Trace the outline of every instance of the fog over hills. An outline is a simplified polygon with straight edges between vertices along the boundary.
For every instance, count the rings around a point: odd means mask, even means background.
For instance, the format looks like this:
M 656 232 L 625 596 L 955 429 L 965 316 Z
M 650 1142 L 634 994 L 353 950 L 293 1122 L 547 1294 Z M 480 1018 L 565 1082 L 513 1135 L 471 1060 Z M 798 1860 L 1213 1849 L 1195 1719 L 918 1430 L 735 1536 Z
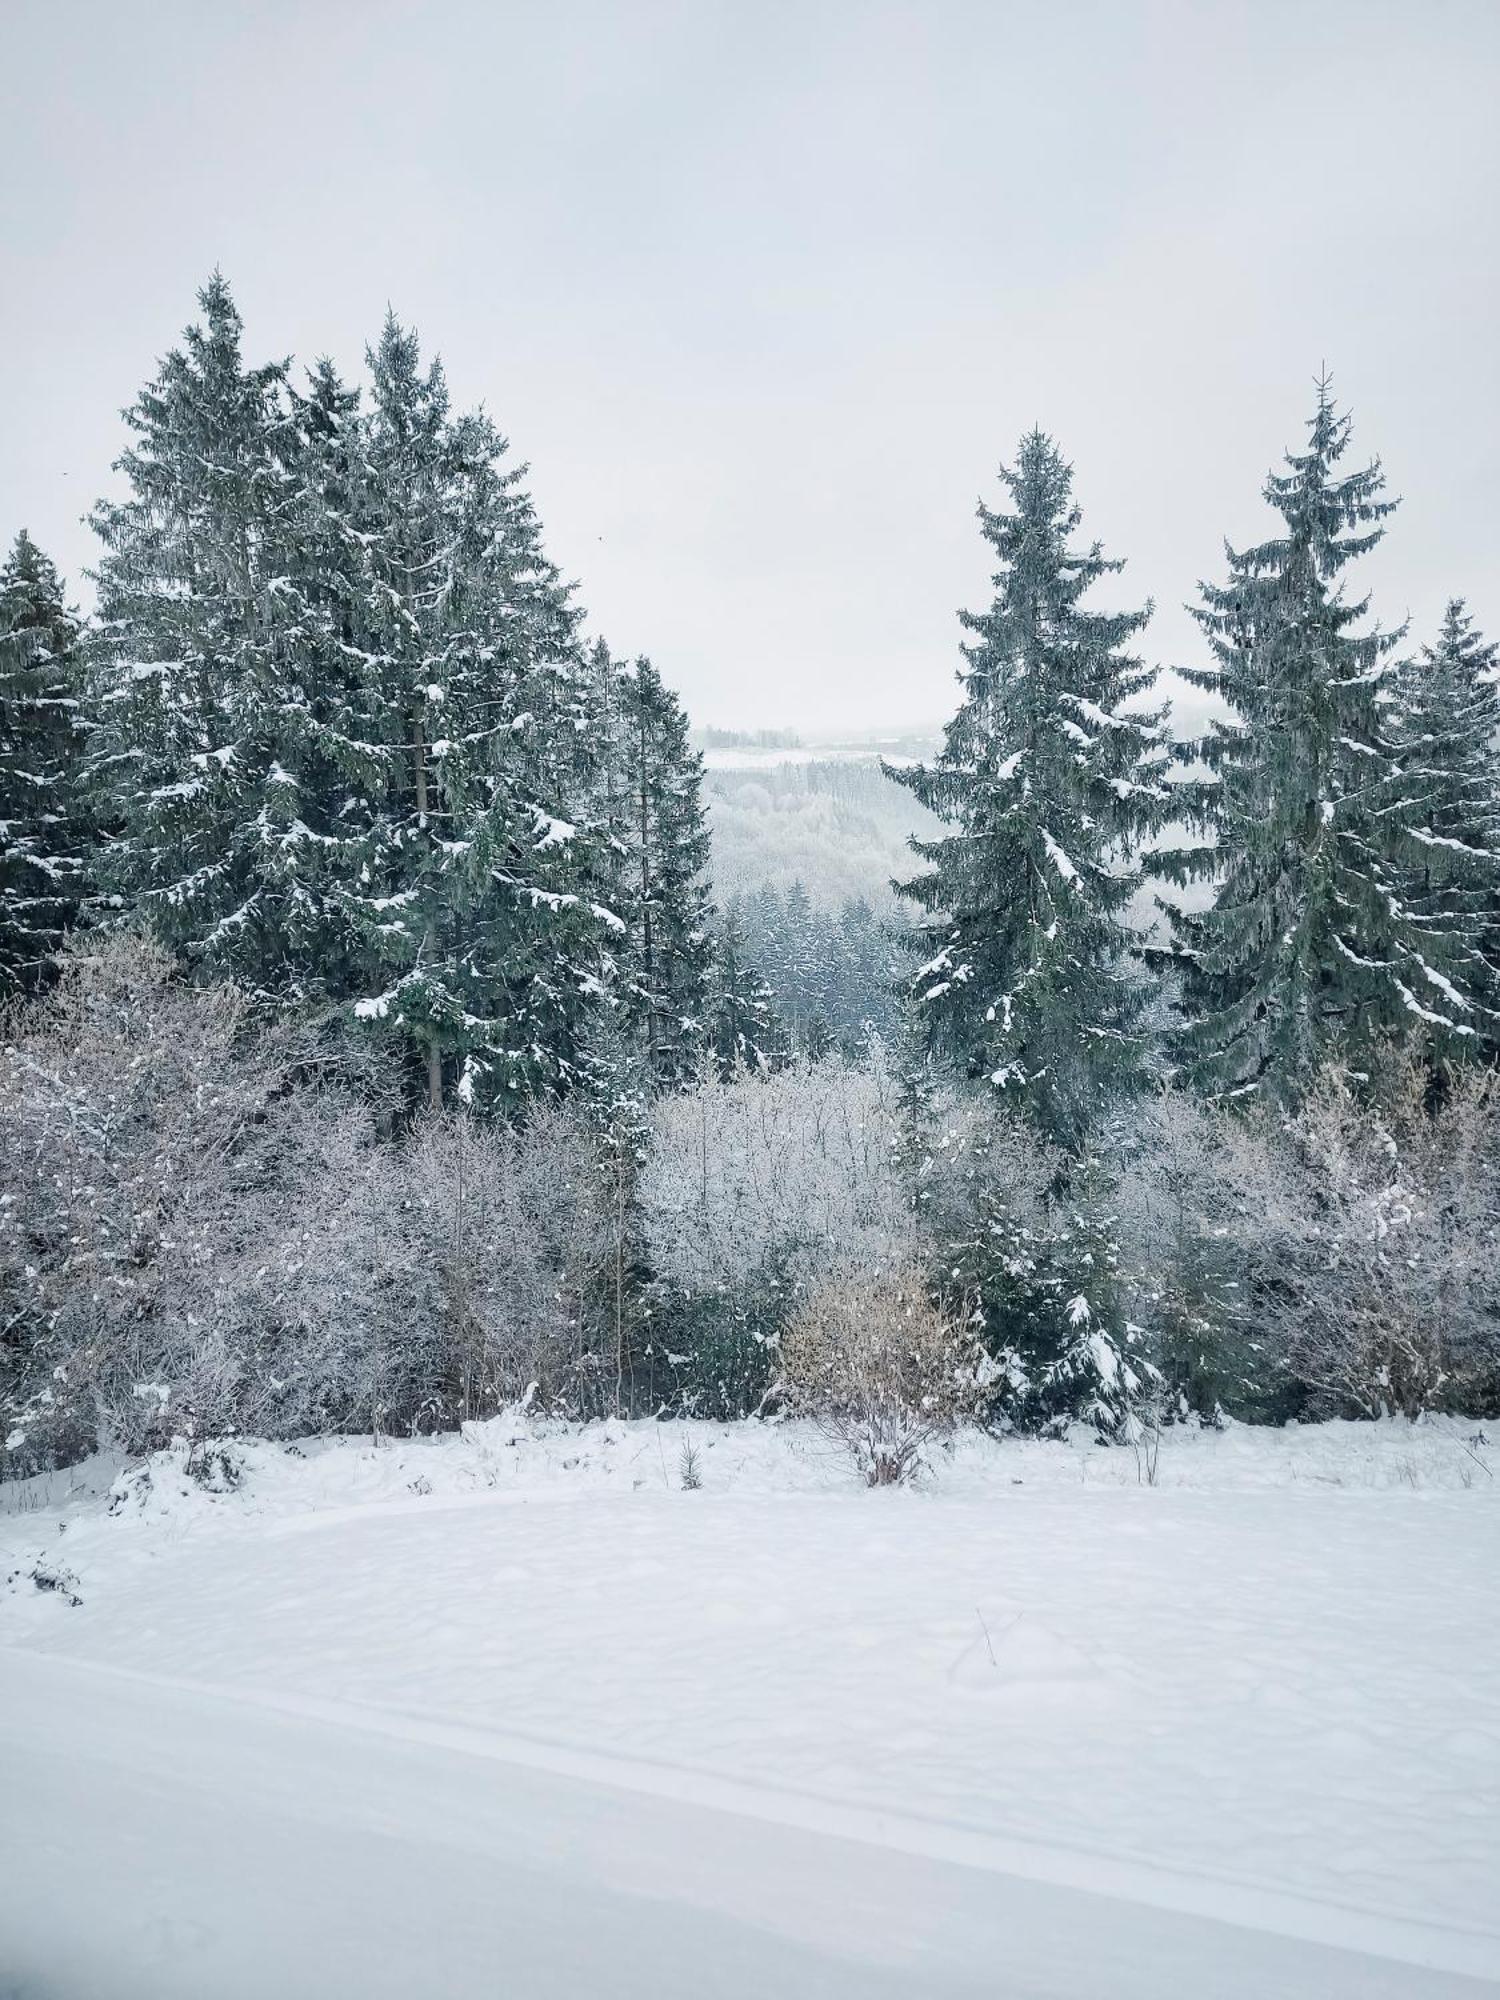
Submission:
M 835 913 L 850 899 L 863 898 L 882 915 L 895 916 L 899 907 L 889 882 L 911 872 L 910 836 L 935 833 L 940 824 L 910 793 L 884 776 L 880 761 L 908 762 L 935 751 L 938 731 L 911 731 L 860 739 L 802 741 L 786 731 L 767 731 L 744 737 L 721 731 L 704 731 L 706 773 L 704 788 L 712 832 L 715 893 L 722 901 L 769 885 L 783 891 L 800 880 L 815 907 Z

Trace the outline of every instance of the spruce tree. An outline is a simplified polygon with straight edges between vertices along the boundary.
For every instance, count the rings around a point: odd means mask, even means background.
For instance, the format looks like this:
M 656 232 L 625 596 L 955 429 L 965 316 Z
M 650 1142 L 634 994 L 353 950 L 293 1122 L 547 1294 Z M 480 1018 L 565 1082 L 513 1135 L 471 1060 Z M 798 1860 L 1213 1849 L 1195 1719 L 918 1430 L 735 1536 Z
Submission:
M 586 844 L 569 815 L 578 741 L 587 723 L 571 594 L 542 552 L 539 523 L 503 439 L 484 415 L 453 415 L 439 364 L 424 368 L 416 338 L 391 317 L 372 355 L 369 408 L 323 362 L 298 393 L 284 364 L 249 370 L 241 358 L 240 319 L 219 277 L 200 296 L 203 316 L 127 415 L 137 440 L 121 461 L 130 496 L 95 512 L 103 542 L 95 693 L 100 721 L 96 766 L 117 804 L 110 883 L 168 944 L 210 975 L 230 975 L 269 1005 L 332 1005 L 396 1030 L 435 1105 L 451 1080 L 468 1097 L 508 1105 L 518 1090 L 564 1086 L 575 1071 L 582 1024 L 603 989 L 601 933 L 615 920 L 588 893 Z
M 689 742 L 687 718 L 649 659 L 640 658 L 621 681 L 620 732 L 627 802 L 624 832 L 624 888 L 631 907 L 632 949 L 627 981 L 647 1053 L 649 1072 L 659 1083 L 680 1081 L 697 1068 L 704 1042 L 712 950 L 708 889 L 709 835 L 701 797 L 702 759 Z
M 363 437 L 367 631 L 361 642 L 380 684 L 391 777 L 360 890 L 365 921 L 379 944 L 379 991 L 366 994 L 356 1011 L 397 1025 L 421 1052 L 429 1102 L 440 1102 L 450 1069 L 464 1098 L 502 1108 L 534 1088 L 564 1088 L 575 1079 L 588 1017 L 603 989 L 604 932 L 619 923 L 589 892 L 598 868 L 570 811 L 586 702 L 572 595 L 542 551 L 539 522 L 504 439 L 483 414 L 451 419 L 441 365 L 423 368 L 416 337 L 390 316 L 370 360 L 374 394 Z
M 930 871 L 896 887 L 923 912 L 917 934 L 923 959 L 911 995 L 930 1045 L 971 1078 L 985 1078 L 1050 1136 L 1071 1147 L 1080 1144 L 1109 1100 L 1139 1082 L 1145 1052 L 1135 1026 L 1143 1000 L 1125 911 L 1142 878 L 1134 856 L 1140 840 L 1170 814 L 1160 715 L 1130 708 L 1154 677 L 1125 647 L 1148 621 L 1149 610 L 1112 612 L 1085 608 L 1085 593 L 1121 566 L 1092 546 L 1069 546 L 1080 520 L 1069 467 L 1049 438 L 1037 430 L 1022 440 L 1016 467 L 1000 472 L 1013 510 L 978 509 L 982 532 L 998 560 L 990 609 L 960 616 L 967 631 L 962 701 L 934 764 L 886 771 L 954 830 L 911 846 Z
M 1473 1025 L 1492 1054 L 1500 1042 L 1500 759 L 1500 657 L 1494 644 L 1481 637 L 1463 599 L 1449 601 L 1436 645 L 1428 645 L 1400 676 L 1397 739 L 1403 792 L 1409 801 L 1402 893 L 1418 921 L 1441 934 L 1459 965 L 1467 989 L 1479 998 Z
M 1200 913 L 1168 909 L 1184 968 L 1184 1054 L 1190 1075 L 1210 1090 L 1294 1098 L 1332 1051 L 1412 1028 L 1451 1044 L 1473 1042 L 1472 945 L 1447 911 L 1421 908 L 1405 891 L 1421 842 L 1427 783 L 1401 757 L 1399 631 L 1360 630 L 1369 602 L 1345 597 L 1344 571 L 1380 540 L 1391 511 L 1379 462 L 1340 474 L 1352 422 L 1336 410 L 1327 380 L 1320 381 L 1307 447 L 1267 480 L 1264 496 L 1285 523 L 1282 535 L 1245 551 L 1228 550 L 1229 580 L 1203 586 L 1195 615 L 1213 650 L 1214 666 L 1182 671 L 1229 711 L 1191 751 L 1210 768 L 1207 782 L 1186 789 L 1214 845 L 1157 858 L 1177 882 L 1207 875 L 1217 878 L 1213 905 Z
M 147 919 L 163 941 L 209 972 L 234 976 L 253 993 L 305 999 L 309 965 L 294 941 L 320 941 L 322 911 L 299 908 L 296 883 L 284 867 L 288 838 L 305 824 L 300 769 L 306 726 L 298 608 L 288 548 L 296 480 L 287 460 L 295 439 L 282 363 L 248 370 L 241 359 L 241 322 L 228 287 L 217 274 L 198 297 L 202 314 L 125 415 L 136 440 L 116 464 L 130 483 L 127 499 L 98 505 L 92 521 L 105 546 L 95 577 L 100 602 L 93 641 L 94 769 L 118 833 L 107 849 L 106 887 Z
M 708 1006 L 709 1049 L 721 1074 L 728 1076 L 739 1066 L 764 1067 L 783 1061 L 787 1051 L 787 1034 L 776 1014 L 771 995 L 748 950 L 741 918 L 732 902 L 719 918 L 715 931 Z
M 88 816 L 81 777 L 86 735 L 82 717 L 78 625 L 66 608 L 53 564 L 22 529 L 0 573 L 0 994 L 35 990 L 49 979 L 56 955 L 78 915 L 89 845 Z

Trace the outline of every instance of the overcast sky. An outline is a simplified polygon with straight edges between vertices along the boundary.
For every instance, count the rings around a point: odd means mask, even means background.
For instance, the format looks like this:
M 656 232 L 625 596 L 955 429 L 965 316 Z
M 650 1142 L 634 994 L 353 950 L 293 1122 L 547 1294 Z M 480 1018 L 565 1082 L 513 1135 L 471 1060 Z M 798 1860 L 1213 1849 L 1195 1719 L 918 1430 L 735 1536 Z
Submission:
M 1427 637 L 1452 592 L 1500 627 L 1495 504 L 1500 312 L 1500 5 L 1493 0 L 914 4 L 386 4 L 373 0 L 0 0 L 6 104 L 0 120 L 0 535 L 26 524 L 73 577 L 91 557 L 82 516 L 124 440 L 118 415 L 192 312 L 194 289 L 217 263 L 234 283 L 252 358 L 329 353 L 352 370 L 390 301 L 445 358 L 456 402 L 484 402 L 527 461 L 553 556 L 579 583 L 591 624 L 623 652 L 649 651 L 700 722 L 828 729 L 940 718 L 953 704 L 957 606 L 984 601 L 988 571 L 972 508 L 1028 426 L 1050 429 L 1073 462 L 1087 529 L 1128 562 L 1117 601 L 1157 600 L 1146 649 L 1160 661 L 1202 657 L 1182 602 L 1232 541 L 1263 536 L 1262 476 L 1302 429 L 1322 361 L 1405 503 L 1368 571 L 1378 613 Z

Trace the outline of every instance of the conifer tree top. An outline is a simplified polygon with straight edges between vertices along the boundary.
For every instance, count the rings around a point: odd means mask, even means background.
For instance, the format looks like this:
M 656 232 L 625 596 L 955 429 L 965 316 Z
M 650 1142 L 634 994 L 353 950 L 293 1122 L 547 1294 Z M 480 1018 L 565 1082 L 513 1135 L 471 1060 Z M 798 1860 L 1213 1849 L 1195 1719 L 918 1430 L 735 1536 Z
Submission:
M 1264 483 L 1264 497 L 1281 517 L 1285 532 L 1248 549 L 1227 549 L 1228 581 L 1202 585 L 1194 614 L 1212 649 L 1212 665 L 1180 670 L 1230 711 L 1194 747 L 1210 778 L 1186 789 L 1214 844 L 1159 860 L 1175 881 L 1212 877 L 1215 901 L 1204 911 L 1169 910 L 1185 968 L 1187 1066 L 1210 1088 L 1294 1098 L 1331 1053 L 1413 1030 L 1464 1043 L 1475 1039 L 1478 941 L 1470 900 L 1435 892 L 1430 863 L 1435 828 L 1454 792 L 1436 757 L 1415 755 L 1413 674 L 1397 653 L 1405 632 L 1365 623 L 1370 600 L 1346 596 L 1347 566 L 1378 544 L 1397 502 L 1386 497 L 1379 459 L 1349 473 L 1338 470 L 1351 439 L 1351 418 L 1337 409 L 1326 374 L 1320 377 L 1306 445 Z
M 1079 1142 L 1110 1097 L 1134 1088 L 1143 1051 L 1132 1025 L 1139 1012 L 1140 984 L 1129 963 L 1135 939 L 1124 913 L 1139 885 L 1138 844 L 1171 810 L 1161 714 L 1133 706 L 1155 676 L 1126 646 L 1150 619 L 1150 609 L 1110 611 L 1083 602 L 1092 585 L 1124 567 L 1094 543 L 1072 546 L 1082 515 L 1072 496 L 1072 469 L 1048 435 L 1035 429 L 1023 438 L 1014 465 L 1000 469 L 1011 510 L 978 506 L 980 528 L 997 558 L 993 600 L 984 612 L 963 612 L 963 696 L 934 764 L 887 772 L 951 825 L 952 833 L 912 845 L 931 871 L 897 887 L 926 913 L 918 928 L 931 954 L 914 974 L 913 999 L 932 1044 L 999 1089 L 1015 1093 L 1046 1131 L 1070 1144 Z

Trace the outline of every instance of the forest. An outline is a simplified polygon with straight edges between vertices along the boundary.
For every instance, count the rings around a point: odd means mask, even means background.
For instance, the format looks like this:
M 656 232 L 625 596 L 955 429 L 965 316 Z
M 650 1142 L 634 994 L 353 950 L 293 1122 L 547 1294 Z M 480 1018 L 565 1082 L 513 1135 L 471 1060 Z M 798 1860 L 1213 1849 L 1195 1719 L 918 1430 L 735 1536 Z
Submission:
M 957 703 L 938 749 L 919 761 L 716 779 L 653 662 L 612 654 L 549 554 L 521 465 L 488 415 L 454 406 L 441 364 L 391 315 L 359 377 L 247 359 L 231 288 L 215 275 L 189 328 L 130 406 L 116 496 L 99 503 L 88 615 L 24 530 L 0 573 L 0 1445 L 3 1477 L 181 1440 L 437 1432 L 515 1404 L 566 1415 L 806 1416 L 847 1449 L 872 1485 L 902 1480 L 959 1425 L 1138 1440 L 1174 1423 L 1500 1410 L 1500 772 L 1498 658 L 1457 593 L 1436 632 L 1381 625 L 1357 579 L 1395 506 L 1323 377 L 1303 435 L 1264 484 L 1268 536 L 1196 588 L 1201 657 L 1173 665 L 1210 703 L 1206 733 L 1180 739 L 1143 644 L 1151 608 L 1107 608 L 1122 562 L 1085 537 L 1069 460 L 1040 430 L 1022 437 L 978 513 L 994 595 L 962 618 Z M 803 884 L 797 824 L 845 811 L 896 876 L 877 908 L 853 878 L 820 907 Z M 782 858 L 716 865 L 709 817 L 772 809 Z

